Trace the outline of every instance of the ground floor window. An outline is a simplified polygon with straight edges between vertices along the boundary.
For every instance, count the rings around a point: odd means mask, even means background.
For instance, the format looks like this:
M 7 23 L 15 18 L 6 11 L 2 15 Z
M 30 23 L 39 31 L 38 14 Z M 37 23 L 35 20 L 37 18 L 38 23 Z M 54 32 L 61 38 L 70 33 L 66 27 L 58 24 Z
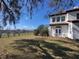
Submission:
M 62 32 L 62 29 L 60 28 L 56 28 L 55 30 L 56 36 L 60 36 Z

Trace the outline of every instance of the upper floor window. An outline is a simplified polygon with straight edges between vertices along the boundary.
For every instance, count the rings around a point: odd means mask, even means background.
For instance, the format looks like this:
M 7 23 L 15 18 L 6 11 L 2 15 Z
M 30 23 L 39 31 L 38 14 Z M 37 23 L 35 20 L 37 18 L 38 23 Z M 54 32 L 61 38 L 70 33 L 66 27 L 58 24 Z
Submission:
M 65 21 L 65 16 L 62 16 L 61 19 L 61 21 Z
M 55 22 L 55 17 L 53 17 L 52 20 L 52 22 Z
M 60 22 L 60 17 L 57 17 L 57 22 Z
M 77 13 L 77 19 L 79 19 L 79 13 Z

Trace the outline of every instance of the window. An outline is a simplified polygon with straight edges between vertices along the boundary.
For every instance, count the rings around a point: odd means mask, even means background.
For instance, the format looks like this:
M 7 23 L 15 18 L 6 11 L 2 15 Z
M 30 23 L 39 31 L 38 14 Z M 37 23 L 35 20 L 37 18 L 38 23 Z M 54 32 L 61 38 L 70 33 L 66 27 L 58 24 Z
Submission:
M 61 31 L 62 32 L 60 27 L 59 32 L 60 36 L 61 35 Z
M 62 16 L 61 19 L 61 21 L 65 21 L 65 16 Z
M 60 22 L 60 17 L 57 17 L 57 22 Z
M 56 32 L 59 36 L 61 33 L 61 26 L 56 26 Z
M 52 18 L 52 22 L 55 22 L 55 18 L 56 17 Z
M 77 19 L 79 19 L 79 13 L 77 13 Z
M 62 33 L 62 32 L 61 28 L 56 28 L 55 30 L 56 36 L 60 36 Z

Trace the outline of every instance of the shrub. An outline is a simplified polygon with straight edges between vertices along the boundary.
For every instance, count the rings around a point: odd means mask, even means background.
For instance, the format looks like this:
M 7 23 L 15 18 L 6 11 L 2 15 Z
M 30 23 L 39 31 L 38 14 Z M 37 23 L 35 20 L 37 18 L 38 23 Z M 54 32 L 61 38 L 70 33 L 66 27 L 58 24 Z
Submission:
M 36 35 L 36 37 L 39 33 L 40 32 L 36 29 L 35 31 L 34 29 L 34 35 Z
M 48 31 L 48 26 L 42 25 L 41 25 L 35 30 L 34 31 L 34 35 L 46 36 L 49 36 Z

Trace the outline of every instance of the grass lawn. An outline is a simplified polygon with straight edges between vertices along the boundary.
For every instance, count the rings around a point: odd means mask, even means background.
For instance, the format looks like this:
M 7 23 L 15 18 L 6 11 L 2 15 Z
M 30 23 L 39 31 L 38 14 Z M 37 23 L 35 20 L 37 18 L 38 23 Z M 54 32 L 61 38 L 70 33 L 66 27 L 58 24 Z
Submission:
M 6 37 L 0 38 L 0 59 L 2 58 L 5 59 L 79 59 L 79 42 L 78 41 L 74 41 L 66 38 L 55 38 L 47 37 L 33 36 L 35 35 L 28 33 L 30 34 L 21 34 L 19 37 L 18 35 L 14 37 Z

